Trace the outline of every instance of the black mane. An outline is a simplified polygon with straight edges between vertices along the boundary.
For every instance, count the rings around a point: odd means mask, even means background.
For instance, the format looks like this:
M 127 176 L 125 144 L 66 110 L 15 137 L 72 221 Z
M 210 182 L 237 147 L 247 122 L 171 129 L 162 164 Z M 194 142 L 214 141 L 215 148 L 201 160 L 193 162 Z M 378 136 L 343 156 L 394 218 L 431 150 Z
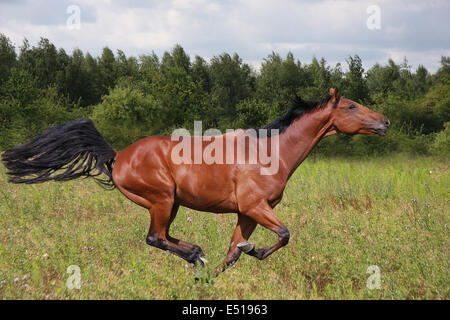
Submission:
M 257 135 L 259 136 L 259 129 L 267 129 L 267 136 L 270 137 L 271 135 L 271 129 L 278 129 L 280 134 L 284 132 L 294 121 L 296 119 L 301 117 L 306 114 L 323 107 L 327 105 L 331 97 L 328 93 L 324 98 L 318 101 L 303 100 L 303 99 L 297 96 L 293 99 L 291 108 L 287 113 L 279 116 L 268 124 L 261 128 L 256 128 Z M 335 103 L 334 107 L 336 107 L 339 101 L 339 97 Z

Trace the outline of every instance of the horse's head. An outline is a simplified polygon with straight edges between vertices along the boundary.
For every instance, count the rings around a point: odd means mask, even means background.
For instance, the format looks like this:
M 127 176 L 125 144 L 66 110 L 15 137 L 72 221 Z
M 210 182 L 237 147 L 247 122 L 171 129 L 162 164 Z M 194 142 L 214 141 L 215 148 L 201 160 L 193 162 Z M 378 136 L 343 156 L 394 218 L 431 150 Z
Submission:
M 338 89 L 331 88 L 330 91 L 330 98 L 329 103 L 332 104 L 331 119 L 333 128 L 335 131 L 347 134 L 378 134 L 383 136 L 386 135 L 387 130 L 390 125 L 390 121 L 384 116 L 369 109 L 354 101 L 344 98 L 340 98 Z

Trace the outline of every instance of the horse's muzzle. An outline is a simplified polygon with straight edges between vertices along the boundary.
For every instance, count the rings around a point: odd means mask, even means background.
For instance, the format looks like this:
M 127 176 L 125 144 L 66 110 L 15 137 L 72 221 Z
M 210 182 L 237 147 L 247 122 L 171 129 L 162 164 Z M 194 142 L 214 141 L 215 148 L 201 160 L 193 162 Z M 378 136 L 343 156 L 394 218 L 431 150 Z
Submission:
M 377 135 L 385 136 L 387 132 L 387 130 L 390 126 L 391 123 L 390 122 L 386 117 L 383 117 L 379 123 L 372 129 L 374 133 L 379 134 Z

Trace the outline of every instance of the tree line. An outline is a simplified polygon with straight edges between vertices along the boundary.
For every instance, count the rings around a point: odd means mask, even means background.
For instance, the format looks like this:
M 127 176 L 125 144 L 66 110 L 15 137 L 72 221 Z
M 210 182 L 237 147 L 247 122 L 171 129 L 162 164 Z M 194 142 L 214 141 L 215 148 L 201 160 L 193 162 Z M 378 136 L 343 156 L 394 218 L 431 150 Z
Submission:
M 401 152 L 449 155 L 450 144 L 450 57 L 442 57 L 439 69 L 432 75 L 422 64 L 413 71 L 406 59 L 399 65 L 390 59 L 386 65 L 376 64 L 366 71 L 359 55 L 349 56 L 344 63 L 330 66 L 324 58 L 313 58 L 310 63 L 301 62 L 290 52 L 284 57 L 273 51 L 263 60 L 260 70 L 256 70 L 242 60 L 238 54 L 221 53 L 208 61 L 197 55 L 193 60 L 179 44 L 160 57 L 154 53 L 127 57 L 121 49 L 114 52 L 106 46 L 97 58 L 76 48 L 71 54 L 43 38 L 33 47 L 26 39 L 17 50 L 6 35 L 0 34 L 0 150 L 22 143 L 41 131 L 60 123 L 82 117 L 92 118 L 98 129 L 115 148 L 120 149 L 145 136 L 170 133 L 177 128 L 193 129 L 194 120 L 202 120 L 204 129 L 217 128 L 223 132 L 228 128 L 260 127 L 287 111 L 295 94 L 309 100 L 318 100 L 325 95 L 330 87 L 339 87 L 342 96 L 359 102 L 389 117 L 393 126 L 386 137 L 368 136 L 332 136 L 319 144 L 316 153 L 330 155 L 368 155 Z

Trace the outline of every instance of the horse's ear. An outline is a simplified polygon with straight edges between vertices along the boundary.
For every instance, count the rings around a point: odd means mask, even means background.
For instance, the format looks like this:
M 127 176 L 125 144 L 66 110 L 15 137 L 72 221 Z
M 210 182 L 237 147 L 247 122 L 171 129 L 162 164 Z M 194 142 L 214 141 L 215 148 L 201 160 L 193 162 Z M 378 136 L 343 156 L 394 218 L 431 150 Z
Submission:
M 339 90 L 336 88 L 330 88 L 329 93 L 331 97 L 331 102 L 334 102 L 338 99 L 339 95 Z

